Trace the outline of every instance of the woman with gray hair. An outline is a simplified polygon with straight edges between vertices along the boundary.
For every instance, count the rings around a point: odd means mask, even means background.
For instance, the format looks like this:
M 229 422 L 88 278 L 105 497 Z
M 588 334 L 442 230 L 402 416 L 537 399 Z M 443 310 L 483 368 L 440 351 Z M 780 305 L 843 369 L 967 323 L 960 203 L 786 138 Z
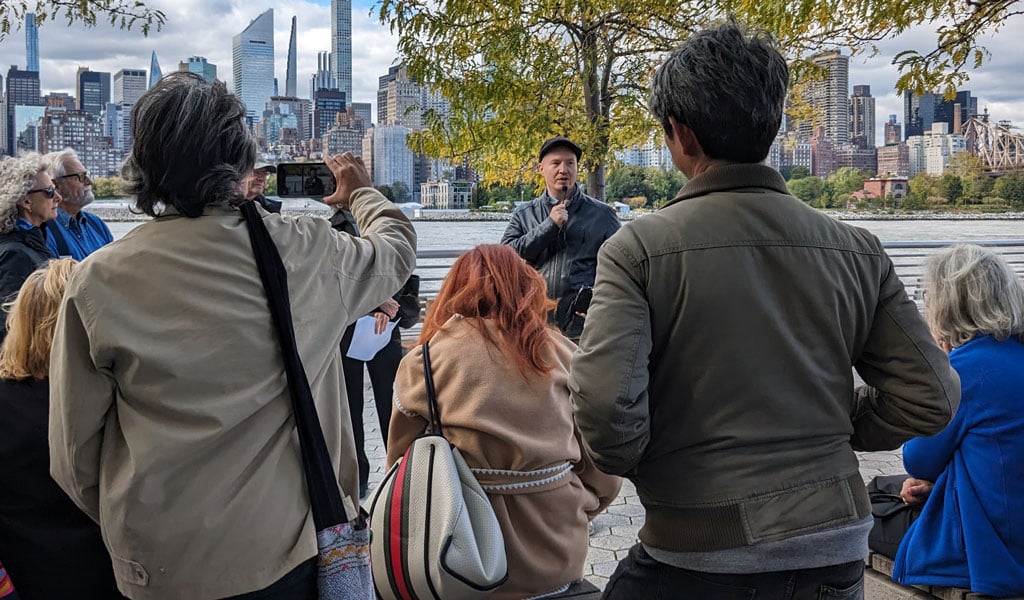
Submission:
M 240 204 L 256 157 L 256 144 L 245 123 L 246 107 L 220 82 L 208 83 L 189 72 L 167 75 L 138 100 L 132 111 L 133 147 L 123 169 L 138 210 L 155 217 L 83 261 L 70 282 L 55 333 L 52 357 L 50 440 L 52 476 L 78 506 L 99 523 L 112 557 L 119 590 L 130 598 L 315 598 L 317 544 L 281 351 Z M 408 219 L 376 190 L 360 160 L 349 154 L 327 158 L 338 188 L 322 202 L 351 209 L 363 234 L 359 239 L 333 230 L 325 218 L 259 213 L 284 263 L 297 351 L 304 366 L 348 516 L 358 513 L 358 472 L 338 348 L 346 325 L 380 305 L 405 282 L 415 266 L 415 232 Z
M 46 171 L 47 164 L 43 157 L 36 153 L 30 153 L 20 157 L 11 157 L 0 160 L 0 301 L 5 301 L 19 290 L 28 275 L 44 264 L 51 257 L 41 225 L 57 216 L 57 208 L 60 197 Z M 0 342 L 6 334 L 6 318 L 0 320 Z
M 935 436 L 908 441 L 903 449 L 904 465 L 911 477 L 905 481 L 901 495 L 907 504 L 923 504 L 921 514 L 904 535 L 896 555 L 893 578 L 901 583 L 954 586 L 997 597 L 1016 597 L 1024 594 L 1024 358 L 1024 287 L 1010 266 L 997 254 L 976 245 L 958 245 L 936 255 L 928 261 L 924 281 L 926 319 L 937 342 L 949 353 L 950 362 L 961 378 L 962 398 L 959 410 L 946 428 Z

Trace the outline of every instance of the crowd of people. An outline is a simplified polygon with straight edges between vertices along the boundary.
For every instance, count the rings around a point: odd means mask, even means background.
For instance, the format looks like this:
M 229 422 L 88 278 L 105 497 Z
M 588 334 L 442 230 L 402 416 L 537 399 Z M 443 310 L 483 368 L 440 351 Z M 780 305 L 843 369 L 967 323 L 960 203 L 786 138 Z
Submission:
M 771 37 L 729 22 L 694 33 L 654 73 L 649 104 L 675 163 L 689 181 L 669 205 L 622 228 L 611 208 L 585 194 L 576 178 L 583 147 L 566 137 L 549 138 L 537 152 L 543 194 L 515 211 L 500 244 L 478 246 L 456 259 L 410 348 L 402 348 L 399 330 L 419 320 L 415 230 L 403 213 L 374 189 L 362 160 L 349 154 L 325 159 L 337 185 L 322 201 L 336 209 L 331 219 L 284 215 L 261 195 L 269 165 L 259 164 L 242 103 L 221 84 L 178 72 L 161 79 L 132 109 L 134 143 L 123 173 L 139 211 L 153 217 L 113 244 L 103 223 L 82 209 L 91 199 L 89 176 L 72 152 L 0 160 L 0 290 L 9 301 L 0 364 L 0 531 L 0 589 L 25 598 L 315 598 L 317 544 L 282 357 L 249 234 L 238 207 L 254 201 L 285 267 L 296 349 L 303 363 L 346 514 L 356 514 L 370 482 L 363 432 L 363 368 L 369 373 L 389 466 L 398 462 L 430 420 L 422 352 L 427 341 L 444 433 L 479 477 L 502 530 L 509 575 L 491 598 L 554 598 L 583 577 L 590 521 L 618 495 L 623 476 L 635 484 L 646 514 L 639 540 L 609 579 L 603 598 L 861 598 L 873 516 L 854 451 L 905 448 L 905 501 L 925 505 L 898 549 L 894 577 L 904 582 L 955 585 L 1003 597 L 1024 593 L 1024 540 L 1017 506 L 1024 479 L 1024 286 L 1001 257 L 975 246 L 957 246 L 928 260 L 923 317 L 876 237 L 811 209 L 789 194 L 782 176 L 762 163 L 782 121 L 789 71 Z M 355 350 L 354 333 L 360 319 L 386 342 L 369 356 Z

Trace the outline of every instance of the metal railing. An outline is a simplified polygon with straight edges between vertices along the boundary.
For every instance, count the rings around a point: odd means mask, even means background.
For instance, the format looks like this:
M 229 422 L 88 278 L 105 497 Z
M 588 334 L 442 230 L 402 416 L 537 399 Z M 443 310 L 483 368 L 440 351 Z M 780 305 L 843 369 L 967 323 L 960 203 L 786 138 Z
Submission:
M 883 242 L 884 247 L 892 259 L 898 274 L 912 297 L 917 297 L 919 283 L 924 271 L 924 264 L 927 258 L 941 249 L 959 243 L 970 243 L 991 248 L 1003 255 L 1019 275 L 1024 279 L 1024 239 L 1007 239 L 1002 240 L 940 241 L 905 241 Z M 467 250 L 447 249 L 439 250 L 423 250 L 417 253 L 417 266 L 416 271 L 421 280 L 421 297 L 426 303 L 435 297 L 445 276 L 456 258 Z
M 904 283 L 908 293 L 917 303 L 919 307 L 923 306 L 919 286 L 926 259 L 943 248 L 960 243 L 970 243 L 991 248 L 1002 255 L 1014 269 L 1018 276 L 1024 279 L 1024 239 L 1007 239 L 1003 240 L 920 241 L 905 241 L 883 242 L 884 247 L 891 258 L 899 276 Z M 417 253 L 417 263 L 416 272 L 420 277 L 420 293 L 421 309 L 425 312 L 427 306 L 436 296 L 443 281 L 455 259 L 468 249 L 441 249 L 437 250 L 422 250 Z M 401 331 L 403 338 L 407 343 L 416 340 L 420 331 L 421 323 L 410 329 Z

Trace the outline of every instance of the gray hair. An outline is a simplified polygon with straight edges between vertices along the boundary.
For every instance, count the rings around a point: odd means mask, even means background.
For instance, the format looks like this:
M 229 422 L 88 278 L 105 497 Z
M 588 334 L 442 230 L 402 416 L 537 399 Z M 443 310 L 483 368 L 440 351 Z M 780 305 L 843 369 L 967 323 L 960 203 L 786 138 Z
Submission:
M 712 159 L 744 163 L 757 163 L 764 160 L 780 127 L 789 78 L 788 66 L 770 34 L 762 31 L 747 31 L 734 21 L 730 21 L 693 34 L 658 67 L 652 79 L 649 109 L 660 122 L 669 138 L 673 135 L 669 117 L 691 129 L 705 154 Z
M 136 197 L 136 207 L 145 214 L 156 216 L 159 204 L 172 205 L 184 216 L 199 217 L 206 205 L 240 200 L 244 197 L 238 183 L 252 170 L 258 148 L 244 122 L 245 108 L 237 96 L 229 92 L 223 82 L 208 83 L 195 74 L 176 72 L 165 76 L 139 99 L 132 112 L 133 147 L 123 166 L 123 175 L 127 182 L 127 191 Z
M 0 234 L 6 234 L 13 231 L 19 214 L 18 209 L 18 203 L 34 185 L 36 175 L 46 169 L 46 161 L 40 154 L 32 152 L 18 157 L 6 157 L 0 161 Z
M 47 162 L 47 172 L 51 179 L 64 178 L 67 174 L 65 163 L 68 160 L 73 159 L 77 160 L 78 156 L 76 152 L 73 148 L 67 147 L 59 151 L 50 153 L 44 156 Z
M 926 264 L 924 277 L 925 311 L 928 323 L 934 337 L 955 347 L 961 346 L 978 335 L 991 335 L 1000 341 L 1016 335 L 1024 342 L 1024 286 L 1008 263 L 998 254 L 976 245 L 964 244 L 951 247 L 930 258 Z

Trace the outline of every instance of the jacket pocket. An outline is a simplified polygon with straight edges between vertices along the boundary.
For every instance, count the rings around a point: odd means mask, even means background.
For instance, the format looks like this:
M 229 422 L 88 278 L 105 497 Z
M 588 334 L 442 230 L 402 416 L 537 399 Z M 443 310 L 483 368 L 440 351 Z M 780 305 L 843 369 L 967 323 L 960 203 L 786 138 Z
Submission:
M 752 543 L 780 539 L 804 532 L 851 523 L 859 519 L 849 479 L 834 479 L 802 485 L 742 501 L 741 507 Z M 860 481 L 859 473 L 855 478 Z
M 847 587 L 839 588 L 828 585 L 824 585 L 820 586 L 818 596 L 819 600 L 862 600 L 864 597 L 864 582 L 863 577 L 854 584 Z

